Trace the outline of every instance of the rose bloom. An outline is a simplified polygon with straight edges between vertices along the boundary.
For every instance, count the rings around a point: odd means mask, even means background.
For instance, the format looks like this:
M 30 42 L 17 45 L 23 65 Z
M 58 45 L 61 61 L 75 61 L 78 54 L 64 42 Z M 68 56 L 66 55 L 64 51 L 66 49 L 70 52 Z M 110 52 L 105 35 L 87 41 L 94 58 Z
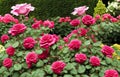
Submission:
M 72 39 L 68 45 L 69 49 L 74 50 L 75 50 L 79 49 L 82 43 L 80 40 L 76 39 L 73 40 Z
M 14 48 L 11 46 L 10 46 L 6 49 L 6 53 L 10 56 L 13 56 L 15 52 L 15 48 Z
M 49 55 L 49 50 L 47 49 L 40 54 L 38 54 L 38 59 L 46 59 Z
M 44 48 L 48 48 L 55 43 L 56 43 L 56 39 L 53 35 L 49 34 L 44 34 L 40 39 L 40 47 Z
M 33 63 L 37 63 L 38 57 L 38 55 L 34 52 L 29 52 L 26 56 L 26 62 L 28 66 L 28 68 L 31 68 L 32 64 Z
M 102 53 L 106 56 L 110 58 L 112 58 L 112 54 L 114 53 L 114 49 L 112 47 L 105 45 L 104 45 L 101 50 Z
M 12 59 L 8 58 L 5 58 L 3 61 L 3 67 L 4 65 L 7 69 L 8 68 L 12 67 L 12 62 L 13 64 Z
M 83 28 L 78 28 L 78 32 L 80 32 L 80 36 L 85 36 L 87 33 L 87 29 Z
M 25 49 L 31 49 L 35 46 L 36 42 L 32 37 L 28 37 L 23 40 L 23 45 Z
M 119 77 L 119 75 L 117 71 L 113 69 L 108 69 L 110 70 L 106 70 L 104 74 L 104 77 Z
M 87 59 L 86 54 L 81 53 L 79 54 L 75 54 L 75 61 L 81 64 L 85 62 Z
M 66 44 L 67 43 L 69 42 L 69 38 L 68 37 L 64 37 L 63 40 Z
M 43 22 L 43 26 L 51 28 L 54 28 L 54 22 L 52 21 L 47 20 Z
M 11 12 L 12 14 L 17 16 L 22 15 L 28 16 L 26 15 L 28 15 L 30 11 L 34 11 L 34 7 L 31 6 L 31 4 L 23 3 L 25 4 L 16 4 L 16 5 L 11 7 L 12 11 Z
M 94 56 L 90 57 L 90 64 L 93 66 L 100 66 L 100 59 L 98 57 Z
M 42 24 L 42 20 L 38 21 L 36 21 L 36 22 L 32 24 L 32 28 L 35 29 L 39 29 L 41 24 Z
M 7 34 L 3 34 L 1 37 L 1 42 L 4 43 L 8 40 L 9 40 L 9 36 Z
M 74 7 L 74 11 L 70 14 L 76 15 L 80 15 L 79 16 L 83 15 L 86 11 L 87 9 L 88 11 L 89 7 L 83 6 L 75 8 Z
M 95 19 L 91 16 L 89 15 L 85 15 L 87 16 L 83 16 L 82 19 L 83 24 L 89 26 L 94 24 L 95 23 Z
M 103 14 L 102 17 L 102 21 L 104 21 L 111 18 L 112 16 L 109 14 Z
M 71 25 L 75 27 L 79 25 L 80 24 L 80 20 L 76 19 L 74 19 L 70 22 L 70 26 Z
M 100 19 L 100 15 L 96 15 L 95 18 L 96 21 Z
M 117 18 L 112 17 L 110 20 L 112 22 L 117 22 L 118 21 Z
M 52 63 L 51 67 L 52 71 L 56 74 L 61 74 L 61 73 L 66 65 L 64 62 L 60 61 L 56 61 Z
M 10 28 L 8 32 L 13 36 L 15 36 L 22 33 L 26 30 L 27 27 L 23 24 L 18 23 L 20 24 L 15 24 L 11 27 L 13 28 Z

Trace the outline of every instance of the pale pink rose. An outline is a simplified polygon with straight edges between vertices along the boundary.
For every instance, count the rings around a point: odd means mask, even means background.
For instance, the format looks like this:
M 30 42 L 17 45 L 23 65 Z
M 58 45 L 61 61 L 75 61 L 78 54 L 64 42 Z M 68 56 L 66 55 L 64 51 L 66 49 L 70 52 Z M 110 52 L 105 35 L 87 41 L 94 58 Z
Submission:
M 83 6 L 79 7 L 73 9 L 75 10 L 71 13 L 74 15 L 79 15 L 79 16 L 84 14 L 86 11 L 87 9 L 88 11 L 89 7 Z
M 16 5 L 11 7 L 11 9 L 13 9 L 11 12 L 12 14 L 17 16 L 22 15 L 28 16 L 26 15 L 28 15 L 30 11 L 34 11 L 34 7 L 31 6 L 31 4 L 23 3 L 25 4 L 16 4 Z

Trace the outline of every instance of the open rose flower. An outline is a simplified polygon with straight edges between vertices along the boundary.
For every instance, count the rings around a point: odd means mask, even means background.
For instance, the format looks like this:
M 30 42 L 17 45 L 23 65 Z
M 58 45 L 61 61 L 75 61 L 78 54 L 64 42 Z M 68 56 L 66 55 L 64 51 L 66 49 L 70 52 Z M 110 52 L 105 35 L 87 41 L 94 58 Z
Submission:
M 71 25 L 75 27 L 79 25 L 80 24 L 80 20 L 76 19 L 74 19 L 70 22 L 70 26 Z
M 5 58 L 3 61 L 3 67 L 4 65 L 7 69 L 8 68 L 12 67 L 12 62 L 13 64 L 12 59 L 8 58 Z
M 6 53 L 10 56 L 13 56 L 15 52 L 15 48 L 14 48 L 11 46 L 10 46 L 6 49 Z
M 54 36 L 50 34 L 44 34 L 40 39 L 40 47 L 44 48 L 48 48 L 47 49 L 56 42 L 56 40 L 55 36 Z
M 37 63 L 38 57 L 36 53 L 34 52 L 29 52 L 26 56 L 26 62 L 28 66 L 28 68 L 31 68 L 32 64 L 33 62 L 34 64 Z
M 34 11 L 34 7 L 31 6 L 31 4 L 23 3 L 25 4 L 16 4 L 16 5 L 11 7 L 12 11 L 11 12 L 12 14 L 17 16 L 22 15 L 28 16 L 26 15 L 28 15 L 30 11 Z
M 66 65 L 64 62 L 60 61 L 55 61 L 57 62 L 53 62 L 51 66 L 52 71 L 56 74 L 61 74 L 61 73 Z
M 80 48 L 81 44 L 82 44 L 80 40 L 76 39 L 73 40 L 72 39 L 68 45 L 69 49 L 72 50 L 76 50 Z
M 87 33 L 88 32 L 87 29 L 83 28 L 78 28 L 77 30 L 80 36 L 85 36 Z
M 23 33 L 26 29 L 27 27 L 23 24 L 22 24 L 18 23 L 20 24 L 15 24 L 11 27 L 13 28 L 10 28 L 8 32 L 13 36 L 19 35 L 19 34 Z
M 102 53 L 106 56 L 110 58 L 112 58 L 112 54 L 114 53 L 114 49 L 112 47 L 105 45 L 104 45 L 101 50 Z
M 90 64 L 93 66 L 100 66 L 100 59 L 98 57 L 94 56 L 90 57 Z
M 42 20 L 38 21 L 36 21 L 36 22 L 32 24 L 32 28 L 35 29 L 39 29 L 40 27 L 41 24 L 42 26 Z
M 119 77 L 119 75 L 117 71 L 113 69 L 108 69 L 110 70 L 106 70 L 104 74 L 104 77 Z
M 4 43 L 8 40 L 9 40 L 9 36 L 7 34 L 3 34 L 1 37 L 1 42 Z
M 49 55 L 49 50 L 47 49 L 40 54 L 38 54 L 38 59 L 46 59 Z
M 75 10 L 71 13 L 74 15 L 79 15 L 79 16 L 83 15 L 86 11 L 87 9 L 88 11 L 89 7 L 83 6 L 79 7 L 73 9 Z
M 87 59 L 86 54 L 81 53 L 79 54 L 75 54 L 75 61 L 81 64 L 85 62 Z
M 32 37 L 28 37 L 23 40 L 23 44 L 24 48 L 29 49 L 31 49 L 35 46 L 36 42 Z
M 51 28 L 54 28 L 54 22 L 52 21 L 47 20 L 43 22 L 43 26 Z

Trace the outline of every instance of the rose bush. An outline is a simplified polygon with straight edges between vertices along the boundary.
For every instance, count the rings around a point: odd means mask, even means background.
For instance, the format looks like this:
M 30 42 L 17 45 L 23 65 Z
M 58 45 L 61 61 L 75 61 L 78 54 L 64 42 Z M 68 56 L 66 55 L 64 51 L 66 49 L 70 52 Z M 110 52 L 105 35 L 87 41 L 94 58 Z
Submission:
M 114 49 L 106 45 L 101 48 L 100 46 L 102 42 L 96 39 L 95 34 L 97 33 L 94 28 L 96 27 L 97 22 L 96 22 L 91 19 L 95 19 L 91 16 L 90 15 L 89 17 L 85 19 L 88 24 L 84 24 L 81 20 L 83 19 L 78 18 L 76 19 L 80 21 L 80 24 L 76 26 L 74 26 L 70 25 L 70 21 L 75 19 L 70 19 L 69 17 L 65 17 L 60 19 L 57 24 L 62 24 L 66 22 L 70 27 L 74 27 L 72 31 L 67 33 L 69 34 L 63 37 L 59 35 L 54 34 L 54 30 L 56 26 L 56 22 L 55 22 L 51 20 L 43 20 L 45 21 L 35 19 L 35 18 L 30 21 L 28 17 L 27 21 L 26 19 L 18 19 L 20 23 L 12 23 L 10 27 L 6 33 L 9 37 L 9 39 L 5 39 L 3 43 L 1 40 L 2 48 L 1 46 L 0 59 L 0 76 L 7 77 L 103 77 L 112 76 L 109 74 L 115 74 L 117 77 L 119 72 L 120 74 L 120 61 L 115 58 L 107 57 L 112 55 L 114 53 Z M 107 71 L 110 69 L 114 69 L 116 71 Z M 85 15 L 82 17 L 88 16 L 88 15 L 83 14 Z M 5 47 L 4 51 L 2 49 Z

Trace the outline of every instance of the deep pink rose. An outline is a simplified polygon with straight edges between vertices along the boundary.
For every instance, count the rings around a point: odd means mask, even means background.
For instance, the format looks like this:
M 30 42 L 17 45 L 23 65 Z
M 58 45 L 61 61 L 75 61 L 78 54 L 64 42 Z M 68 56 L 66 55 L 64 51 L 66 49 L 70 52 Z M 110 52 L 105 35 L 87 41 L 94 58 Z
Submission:
M 26 62 L 28 66 L 28 68 L 31 68 L 33 62 L 34 64 L 37 63 L 38 57 L 38 55 L 34 52 L 29 52 L 26 56 Z
M 53 37 L 57 40 L 54 42 L 58 42 L 59 40 L 59 36 L 58 36 L 55 34 L 53 34 Z
M 90 64 L 93 66 L 100 66 L 100 59 L 98 57 L 94 56 L 90 57 Z
M 12 11 L 11 12 L 12 14 L 17 16 L 21 15 L 25 15 L 25 16 L 29 14 L 30 11 L 34 11 L 34 7 L 31 6 L 31 4 L 23 3 L 25 4 L 16 4 L 16 5 L 11 7 Z
M 77 29 L 80 34 L 78 35 L 82 36 L 85 36 L 87 33 L 88 32 L 87 29 L 83 28 L 79 28 Z
M 13 56 L 15 52 L 15 48 L 14 48 L 11 46 L 10 46 L 6 49 L 6 53 L 10 56 Z
M 69 17 L 65 17 L 65 22 L 70 22 L 71 20 L 71 18 Z
M 69 42 L 69 38 L 68 37 L 64 37 L 63 39 L 65 43 L 68 43 Z
M 12 59 L 8 58 L 5 58 L 3 61 L 3 67 L 4 65 L 7 69 L 8 68 L 12 67 Z
M 85 15 L 87 16 L 82 17 L 82 23 L 85 25 L 89 26 L 94 24 L 95 23 L 95 19 L 91 16 L 89 15 Z
M 8 32 L 13 36 L 15 36 L 22 33 L 26 30 L 27 27 L 23 24 L 15 24 L 11 27 L 13 28 L 10 28 Z
M 57 62 L 53 62 L 51 66 L 52 71 L 56 74 L 61 74 L 62 71 L 66 65 L 64 62 L 60 61 L 55 61 Z
M 119 77 L 119 75 L 117 71 L 113 69 L 108 69 L 110 70 L 106 70 L 104 74 L 104 77 Z
M 54 28 L 54 22 L 52 21 L 47 20 L 43 22 L 43 26 L 51 28 Z
M 75 61 L 81 64 L 82 63 L 84 63 L 87 59 L 86 54 L 81 53 L 79 54 L 75 54 Z
M 79 16 L 84 14 L 86 11 L 87 9 L 88 11 L 89 7 L 83 6 L 79 7 L 73 9 L 75 10 L 71 13 L 74 15 L 79 15 Z
M 44 34 L 40 39 L 40 47 L 44 48 L 48 48 L 56 42 L 56 39 L 53 35 L 49 34 Z
M 65 18 L 63 17 L 59 18 L 59 21 L 57 22 L 63 23 L 61 22 L 65 22 Z
M 104 21 L 108 19 L 108 20 L 112 18 L 113 17 L 109 14 L 103 14 L 102 17 L 102 21 Z
M 76 39 L 73 40 L 72 39 L 68 45 L 69 49 L 71 50 L 75 50 L 79 49 L 82 43 L 80 40 Z
M 40 54 L 38 54 L 38 59 L 46 59 L 49 55 L 49 50 L 47 49 Z
M 70 26 L 71 25 L 75 27 L 79 25 L 80 24 L 80 20 L 76 19 L 74 19 L 70 22 Z
M 41 24 L 42 24 L 42 23 L 41 19 L 40 21 L 36 21 L 36 22 L 32 24 L 32 28 L 35 29 L 39 29 Z
M 4 43 L 8 40 L 9 40 L 9 36 L 7 34 L 3 34 L 1 37 L 1 42 Z
M 120 20 L 120 15 L 119 16 L 118 14 L 117 19 Z
M 100 15 L 96 15 L 95 18 L 96 21 L 100 19 L 101 16 Z
M 110 21 L 113 22 L 117 22 L 118 21 L 117 18 L 112 17 L 111 19 L 110 17 Z
M 58 22 L 62 23 L 63 22 L 70 22 L 71 20 L 71 18 L 69 17 L 61 17 Z
M 23 40 L 23 44 L 24 48 L 29 49 L 31 49 L 35 46 L 36 42 L 32 37 L 28 37 Z
M 102 53 L 106 56 L 110 58 L 112 58 L 112 54 L 114 53 L 114 49 L 112 47 L 105 45 L 104 45 L 101 50 Z

